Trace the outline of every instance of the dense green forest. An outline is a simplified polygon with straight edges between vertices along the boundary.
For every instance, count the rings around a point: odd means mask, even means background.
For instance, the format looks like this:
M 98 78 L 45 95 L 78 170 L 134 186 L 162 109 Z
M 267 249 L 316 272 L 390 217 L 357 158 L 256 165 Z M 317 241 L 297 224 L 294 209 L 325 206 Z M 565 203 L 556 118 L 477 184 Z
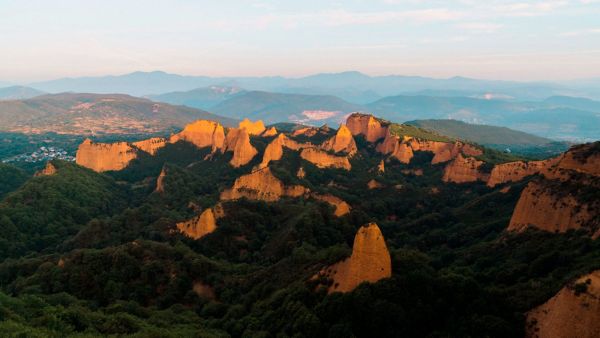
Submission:
M 351 159 L 352 171 L 320 169 L 299 157 L 297 152 L 285 150 L 282 160 L 271 163 L 271 172 L 286 184 L 301 184 L 316 192 L 334 194 L 349 203 L 353 209 L 347 216 L 335 217 L 331 205 L 309 198 L 285 198 L 273 203 L 245 200 L 223 202 L 225 216 L 218 220 L 218 230 L 197 241 L 176 232 L 175 224 L 219 202 L 219 193 L 261 160 L 257 156 L 250 165 L 235 169 L 229 165 L 230 153 L 203 160 L 209 151 L 183 142 L 168 145 L 153 156 L 140 156 L 122 171 L 100 174 L 67 162 L 53 161 L 58 170 L 55 175 L 30 178 L 25 184 L 10 186 L 0 205 L 0 332 L 22 337 L 84 337 L 114 335 L 140 337 L 404 337 L 516 337 L 524 335 L 524 312 L 547 300 L 572 278 L 600 267 L 600 243 L 581 230 L 560 234 L 529 230 L 519 235 L 505 232 L 515 205 L 528 180 L 511 185 L 509 192 L 502 192 L 503 185 L 490 190 L 484 183 L 444 184 L 441 180 L 443 165 L 430 165 L 432 154 L 418 151 L 409 165 L 387 160 L 384 174 L 375 170 L 381 159 L 372 146 L 358 136 L 358 154 Z M 324 267 L 349 256 L 357 228 L 371 221 L 378 222 L 392 256 L 392 277 L 373 284 L 364 283 L 352 292 L 327 294 L 311 277 Z M 164 193 L 155 192 L 156 178 L 164 167 L 167 171 Z M 252 137 L 252 144 L 261 152 L 272 138 Z M 372 178 L 383 186 L 377 190 L 366 188 Z M 301 165 L 306 171 L 304 179 L 295 174 Z M 485 152 L 486 157 L 501 156 L 494 152 Z

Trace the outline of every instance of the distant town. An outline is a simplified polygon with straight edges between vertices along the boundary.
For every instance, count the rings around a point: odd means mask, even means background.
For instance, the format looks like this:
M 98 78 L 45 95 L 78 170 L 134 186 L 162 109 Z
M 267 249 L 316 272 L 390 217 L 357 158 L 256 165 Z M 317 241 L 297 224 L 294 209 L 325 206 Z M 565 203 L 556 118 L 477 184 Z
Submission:
M 42 146 L 35 151 L 31 153 L 25 153 L 13 156 L 2 160 L 3 163 L 18 162 L 29 162 L 33 163 L 38 162 L 43 162 L 54 159 L 58 159 L 68 161 L 75 161 L 75 156 L 69 155 L 67 151 L 61 148 L 55 147 L 50 147 Z

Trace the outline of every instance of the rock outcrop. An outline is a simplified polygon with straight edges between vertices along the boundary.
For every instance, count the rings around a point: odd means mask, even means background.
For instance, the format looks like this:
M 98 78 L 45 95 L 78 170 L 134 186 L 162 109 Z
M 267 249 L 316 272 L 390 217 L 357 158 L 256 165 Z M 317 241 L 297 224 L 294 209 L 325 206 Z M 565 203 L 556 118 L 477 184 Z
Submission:
M 347 118 L 346 125 L 350 131 L 354 136 L 359 135 L 363 135 L 368 142 L 375 142 L 385 137 L 387 132 L 387 123 L 381 120 L 377 119 L 371 115 L 357 113 L 353 113 Z
M 565 232 L 572 229 L 586 228 L 594 238 L 600 235 L 600 219 L 598 210 L 600 210 L 600 200 L 594 197 L 600 186 L 600 169 L 598 169 L 600 154 L 600 142 L 573 147 L 561 157 L 556 165 L 544 169 L 541 176 L 529 183 L 522 192 L 512 215 L 508 229 L 510 231 L 522 231 L 529 227 L 534 227 L 541 230 L 553 232 Z
M 170 143 L 174 143 L 181 140 L 189 142 L 195 145 L 199 148 L 210 147 L 212 152 L 220 151 L 225 152 L 225 132 L 223 126 L 217 122 L 205 120 L 199 120 L 187 125 L 180 133 L 171 136 L 169 140 Z
M 565 338 L 569 337 L 586 338 L 600 337 L 600 269 L 579 278 L 561 289 L 557 294 L 545 303 L 533 309 L 526 314 L 526 337 L 537 337 L 541 338 L 548 337 Z
M 137 157 L 137 151 L 128 143 L 124 142 L 120 142 L 108 144 L 102 143 L 94 143 L 89 139 L 87 139 L 79 145 L 76 155 L 76 163 L 80 165 L 91 169 L 95 171 L 100 172 L 115 170 L 120 170 L 126 167 L 131 161 Z
M 273 175 L 268 167 L 254 171 L 249 174 L 241 176 L 235 180 L 233 187 L 222 192 L 221 197 L 222 200 L 233 200 L 242 198 L 246 198 L 254 200 L 272 201 L 276 201 L 285 196 L 294 197 L 298 197 L 310 192 L 307 188 L 297 185 L 290 186 L 286 187 L 280 180 Z
M 167 144 L 167 140 L 164 138 L 150 138 L 150 139 L 134 142 L 133 145 L 139 149 L 151 155 L 155 155 L 158 150 L 162 148 Z
M 164 181 L 167 174 L 167 170 L 166 166 L 163 166 L 160 173 L 158 177 L 157 176 L 155 192 L 162 193 L 164 192 Z
M 265 137 L 269 137 L 276 136 L 278 133 L 277 129 L 275 127 L 271 127 L 269 128 L 263 132 L 261 136 Z
M 485 180 L 487 177 L 480 172 L 480 167 L 485 163 L 472 157 L 465 157 L 459 153 L 454 160 L 447 165 L 444 170 L 444 174 L 442 180 L 446 182 L 462 183 L 473 182 L 480 180 Z
M 370 189 L 370 190 L 383 188 L 383 185 L 379 182 L 374 179 L 371 179 L 367 184 L 368 189 Z
M 297 172 L 296 175 L 297 177 L 301 179 L 305 178 L 306 174 L 303 167 L 300 167 Z
M 550 159 L 541 161 L 531 161 L 527 162 L 519 161 L 499 164 L 494 166 L 490 174 L 487 184 L 490 188 L 500 184 L 519 181 L 528 176 L 542 173 L 548 173 L 552 167 L 556 165 L 561 160 L 561 156 Z
M 49 176 L 53 175 L 57 172 L 57 168 L 53 165 L 51 161 L 48 161 L 46 164 L 45 168 L 39 171 L 38 171 L 33 175 L 36 177 L 45 176 Z
M 338 217 L 344 216 L 350 212 L 351 208 L 349 204 L 341 199 L 335 196 L 328 194 L 312 194 L 311 197 L 318 200 L 328 203 L 335 207 L 334 215 Z
M 383 142 L 377 145 L 376 150 L 381 153 L 388 155 L 396 159 L 402 163 L 408 164 L 414 155 L 411 146 L 406 141 L 406 139 L 401 140 L 400 137 L 392 135 L 388 131 L 385 138 Z
M 245 129 L 230 129 L 226 137 L 226 150 L 233 151 L 233 156 L 230 163 L 233 167 L 239 167 L 244 165 L 250 162 L 258 152 L 251 144 L 249 134 Z
M 250 135 L 261 135 L 264 131 L 265 133 L 266 128 L 262 120 L 259 120 L 255 122 L 253 122 L 246 118 L 247 119 L 245 119 L 239 123 L 239 129 L 244 130 Z
M 340 156 L 332 155 L 323 150 L 315 148 L 304 148 L 300 154 L 301 158 L 316 165 L 319 168 L 339 168 L 347 170 L 351 170 L 351 165 L 349 161 L 347 156 Z
M 370 223 L 360 228 L 355 236 L 352 253 L 350 257 L 321 271 L 319 275 L 329 278 L 333 280 L 333 284 L 329 287 L 328 292 L 348 292 L 353 290 L 360 284 L 364 282 L 374 283 L 382 279 L 391 277 L 392 272 L 390 255 L 386 245 L 385 240 L 378 226 L 374 223 Z
M 377 171 L 380 173 L 385 173 L 385 165 L 384 160 L 381 160 L 377 168 Z
M 348 128 L 344 125 L 340 125 L 340 126 L 337 132 L 333 137 L 326 141 L 322 144 L 321 148 L 327 151 L 332 151 L 335 153 L 343 152 L 349 156 L 353 156 L 357 151 L 357 147 L 354 139 L 352 134 Z
M 200 215 L 195 217 L 190 220 L 182 222 L 176 224 L 178 230 L 182 233 L 191 238 L 195 239 L 199 239 L 214 231 L 217 227 L 216 220 L 213 210 L 209 208 L 203 211 Z
M 263 159 L 260 164 L 258 168 L 266 168 L 271 161 L 276 161 L 280 160 L 283 155 L 283 151 L 284 147 L 293 150 L 299 150 L 306 146 L 289 138 L 282 133 L 281 133 L 266 146 L 263 156 Z

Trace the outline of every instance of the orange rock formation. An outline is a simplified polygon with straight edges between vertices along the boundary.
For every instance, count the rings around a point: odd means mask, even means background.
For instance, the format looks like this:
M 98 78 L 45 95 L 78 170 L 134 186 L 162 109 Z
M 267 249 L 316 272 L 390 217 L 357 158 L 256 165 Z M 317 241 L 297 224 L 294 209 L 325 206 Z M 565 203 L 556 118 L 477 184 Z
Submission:
M 351 209 L 350 205 L 341 199 L 335 196 L 328 194 L 312 194 L 311 196 L 316 199 L 330 204 L 335 207 L 334 215 L 340 217 L 349 213 Z
M 301 179 L 305 178 L 305 174 L 306 175 L 303 167 L 300 167 L 297 172 L 296 175 L 297 177 Z
M 157 178 L 155 192 L 163 193 L 164 191 L 164 182 L 167 172 L 166 166 L 163 166 L 163 167 L 158 177 Z
M 349 161 L 347 156 L 338 156 L 332 155 L 322 150 L 315 148 L 306 148 L 301 151 L 300 156 L 304 159 L 314 164 L 320 168 L 339 168 L 347 170 L 351 170 L 351 165 Z
M 46 164 L 45 168 L 41 170 L 36 172 L 34 175 L 35 177 L 46 176 L 54 175 L 57 171 L 57 168 L 50 162 L 52 161 L 48 161 Z
M 224 152 L 225 148 L 225 134 L 223 126 L 216 122 L 205 120 L 199 120 L 187 125 L 186 125 L 184 129 L 179 133 L 172 136 L 169 140 L 170 143 L 174 143 L 180 140 L 187 141 L 194 144 L 199 148 L 210 147 L 213 152 L 218 151 Z
M 378 172 L 380 173 L 384 173 L 385 171 L 385 164 L 383 160 L 381 160 L 377 168 Z
M 524 162 L 522 161 L 512 162 L 495 165 L 490 174 L 487 184 L 490 187 L 509 182 L 514 182 L 519 181 L 528 176 L 540 173 L 547 173 L 551 167 L 555 165 L 560 161 L 561 157 L 556 157 L 551 159 L 540 161 L 534 161 Z
M 442 180 L 445 182 L 464 183 L 469 182 L 474 182 L 478 180 L 484 180 L 487 178 L 478 169 L 485 163 L 472 157 L 464 157 L 459 153 L 454 160 L 447 165 L 444 170 L 444 174 Z
M 278 133 L 277 129 L 274 127 L 270 127 L 270 128 L 263 132 L 261 136 L 265 137 L 269 137 L 276 136 Z
M 564 287 L 553 297 L 545 303 L 529 311 L 526 316 L 526 337 L 564 337 L 591 338 L 600 337 L 600 269 L 583 276 Z M 575 291 L 574 284 L 586 285 L 587 290 L 578 294 Z
M 246 198 L 254 200 L 272 201 L 276 201 L 285 196 L 294 197 L 298 197 L 310 192 L 307 188 L 297 185 L 287 187 L 271 173 L 270 169 L 267 167 L 255 171 L 249 174 L 240 177 L 235 180 L 233 187 L 222 192 L 221 197 L 222 200 L 233 200 L 241 198 Z
M 308 145 L 304 145 L 289 138 L 283 134 L 279 134 L 274 140 L 269 143 L 265 149 L 263 156 L 263 160 L 259 166 L 259 168 L 263 168 L 267 167 L 270 161 L 276 161 L 280 160 L 283 155 L 283 147 L 293 150 L 299 150 Z
M 357 147 L 355 141 L 351 132 L 345 125 L 341 125 L 338 130 L 336 134 L 331 138 L 323 143 L 322 149 L 335 152 L 336 153 L 343 152 L 352 157 L 357 151 Z
M 93 143 L 91 140 L 87 139 L 79 145 L 76 155 L 76 163 L 80 165 L 91 169 L 98 172 L 101 172 L 113 170 L 120 170 L 126 167 L 129 163 L 129 162 L 137 157 L 137 152 L 129 143 L 123 142 L 109 144 L 97 143 Z
M 133 145 L 139 149 L 152 155 L 155 155 L 158 150 L 162 148 L 167 144 L 167 140 L 163 138 L 150 138 L 150 139 L 134 142 Z
M 203 211 L 199 216 L 195 217 L 190 220 L 178 223 L 176 225 L 179 231 L 184 234 L 194 239 L 199 239 L 214 231 L 217 227 L 216 223 L 216 219 L 212 209 L 209 208 Z
M 374 189 L 378 189 L 383 187 L 383 185 L 374 179 L 371 179 L 367 184 L 368 189 L 372 190 Z
M 386 136 L 387 129 L 387 125 L 380 120 L 377 119 L 371 115 L 361 114 L 357 113 L 353 113 L 347 118 L 346 125 L 352 134 L 353 135 L 363 135 L 368 142 L 375 142 L 380 139 Z
M 248 132 L 244 129 L 231 129 L 228 133 L 226 139 L 226 150 L 230 150 L 233 151 L 233 157 L 229 163 L 234 167 L 239 167 L 244 165 L 250 162 L 258 152 L 250 143 L 250 138 Z
M 246 118 L 247 119 L 245 119 L 239 123 L 239 129 L 246 130 L 247 133 L 251 135 L 259 135 L 263 133 L 266 129 L 266 128 L 262 120 L 259 120 L 255 122 L 253 122 Z
M 345 260 L 335 264 L 322 271 L 321 274 L 333 279 L 333 283 L 327 292 L 348 292 L 354 290 L 360 283 L 367 282 L 373 283 L 385 278 L 389 278 L 392 272 L 390 255 L 383 236 L 378 226 L 374 223 L 370 223 L 360 228 L 357 233 L 354 240 L 352 255 Z

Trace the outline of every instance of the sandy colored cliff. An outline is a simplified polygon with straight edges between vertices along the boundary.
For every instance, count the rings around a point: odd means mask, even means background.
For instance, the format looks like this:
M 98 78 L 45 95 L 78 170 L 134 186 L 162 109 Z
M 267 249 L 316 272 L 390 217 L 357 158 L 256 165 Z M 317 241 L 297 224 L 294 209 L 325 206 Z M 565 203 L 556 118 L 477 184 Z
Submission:
M 273 175 L 268 167 L 254 171 L 249 174 L 241 176 L 235 180 L 233 187 L 222 192 L 221 197 L 222 200 L 233 200 L 242 198 L 246 198 L 254 200 L 272 201 L 276 201 L 285 196 L 294 197 L 299 197 L 309 192 L 308 189 L 298 185 L 286 186 L 277 178 Z
M 199 120 L 187 125 L 180 133 L 171 136 L 169 140 L 170 143 L 174 143 L 181 140 L 189 142 L 195 145 L 199 148 L 210 147 L 213 152 L 218 151 L 224 152 L 225 148 L 225 132 L 223 126 L 216 122 L 205 120 Z
M 368 142 L 375 142 L 385 137 L 388 129 L 386 124 L 380 120 L 370 115 L 354 113 L 347 118 L 346 125 L 350 131 L 354 136 L 359 135 L 363 135 Z
M 36 172 L 34 175 L 36 177 L 45 176 L 49 176 L 53 175 L 57 172 L 57 168 L 53 165 L 51 161 L 48 161 L 46 164 L 45 168 Z
M 333 137 L 326 141 L 322 144 L 321 148 L 328 151 L 333 151 L 334 153 L 343 152 L 349 156 L 353 156 L 357 151 L 357 146 L 351 132 L 345 125 L 341 125 L 336 133 Z
M 519 181 L 530 175 L 549 173 L 547 172 L 560 161 L 561 156 L 550 159 L 541 161 L 531 161 L 527 162 L 519 161 L 499 164 L 495 165 L 490 174 L 487 184 L 490 188 L 500 184 Z
M 195 239 L 199 239 L 214 231 L 217 228 L 216 219 L 212 209 L 208 208 L 202 212 L 199 216 L 195 217 L 190 220 L 182 222 L 176 224 L 178 230 L 182 233 L 191 238 Z
M 300 156 L 307 161 L 311 162 L 319 168 L 339 168 L 347 170 L 351 170 L 351 165 L 349 161 L 347 156 L 338 156 L 327 153 L 326 151 L 315 148 L 306 148 L 301 151 Z
M 245 129 L 230 129 L 226 137 L 226 150 L 233 151 L 233 156 L 230 163 L 233 167 L 239 167 L 244 165 L 250 162 L 258 152 L 251 144 L 249 134 Z
M 487 179 L 486 175 L 482 174 L 480 171 L 480 167 L 485 163 L 472 157 L 465 157 L 459 153 L 454 160 L 444 167 L 444 173 L 442 180 L 445 182 L 464 183 Z
M 137 157 L 137 151 L 128 143 L 124 142 L 120 142 L 109 144 L 99 143 L 95 143 L 88 139 L 79 145 L 76 155 L 76 163 L 80 165 L 91 169 L 95 171 L 100 172 L 115 170 L 120 170 L 126 167 L 129 163 L 129 162 Z
M 284 147 L 293 150 L 299 150 L 308 145 L 297 142 L 289 138 L 285 134 L 281 133 L 268 144 L 263 154 L 263 159 L 260 163 L 259 168 L 267 167 L 270 161 L 276 161 L 280 160 L 283 154 Z
M 162 193 L 164 192 L 164 182 L 167 174 L 167 170 L 166 166 L 163 165 L 163 167 L 158 177 L 157 176 L 155 192 Z
M 600 269 L 589 274 L 582 276 L 575 281 L 562 288 L 557 294 L 545 303 L 533 309 L 526 314 L 526 337 L 547 338 L 593 338 L 600 337 Z M 576 290 L 575 285 L 583 286 L 586 290 L 582 292 Z
M 274 127 L 270 127 L 270 128 L 264 131 L 261 135 L 261 136 L 265 137 L 269 137 L 276 136 L 278 133 L 277 129 Z
M 311 194 L 311 198 L 312 197 L 316 199 L 330 204 L 335 207 L 334 215 L 340 217 L 345 215 L 349 213 L 351 209 L 350 205 L 341 199 L 335 196 L 328 194 Z
M 151 138 L 149 139 L 136 142 L 133 143 L 134 146 L 143 151 L 152 155 L 155 155 L 158 150 L 162 148 L 167 144 L 167 140 L 163 138 Z
M 255 122 L 250 121 L 249 119 L 245 118 L 244 120 L 240 122 L 238 128 L 244 130 L 250 135 L 261 135 L 266 129 L 266 128 L 262 120 L 259 120 Z
M 369 223 L 359 229 L 355 237 L 351 256 L 350 257 L 323 270 L 320 274 L 333 280 L 333 284 L 329 287 L 328 292 L 348 292 L 353 290 L 360 284 L 364 282 L 374 283 L 382 279 L 391 277 L 392 272 L 390 255 L 386 245 L 385 240 L 377 224 L 373 223 Z

